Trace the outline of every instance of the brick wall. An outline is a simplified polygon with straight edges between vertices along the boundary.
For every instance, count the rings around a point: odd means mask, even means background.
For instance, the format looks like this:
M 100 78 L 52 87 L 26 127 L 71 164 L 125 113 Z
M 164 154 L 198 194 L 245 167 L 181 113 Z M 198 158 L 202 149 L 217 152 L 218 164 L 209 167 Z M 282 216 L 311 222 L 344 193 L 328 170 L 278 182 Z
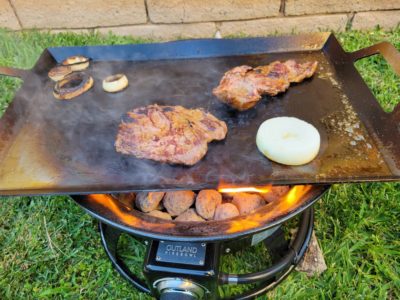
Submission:
M 48 30 L 56 32 L 65 30 L 82 32 L 97 30 L 103 33 L 111 31 L 117 34 L 130 35 L 146 38 L 166 40 L 180 38 L 192 38 L 237 35 L 243 34 L 250 35 L 265 35 L 277 33 L 296 33 L 323 30 L 330 30 L 341 31 L 349 29 L 369 29 L 378 25 L 389 30 L 400 23 L 400 0 L 339 0 L 335 1 L 325 0 L 189 0 L 67 0 L 60 1 L 54 0 L 0 0 L 0 26 L 14 30 L 33 29 Z

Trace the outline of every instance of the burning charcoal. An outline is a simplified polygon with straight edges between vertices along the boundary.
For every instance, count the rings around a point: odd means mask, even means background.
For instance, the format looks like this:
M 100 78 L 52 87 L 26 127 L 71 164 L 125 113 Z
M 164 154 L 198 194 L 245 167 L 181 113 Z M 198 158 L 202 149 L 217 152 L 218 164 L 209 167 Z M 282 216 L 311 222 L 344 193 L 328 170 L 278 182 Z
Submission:
M 196 209 L 190 208 L 183 213 L 179 215 L 179 216 L 175 218 L 175 221 L 186 222 L 201 222 L 206 221 L 200 216 L 199 216 L 195 210 Z
M 214 216 L 214 220 L 222 220 L 232 218 L 238 216 L 239 216 L 239 212 L 238 208 L 234 205 L 230 203 L 225 203 L 218 205 L 216 208 Z
M 247 214 L 264 205 L 265 205 L 265 203 L 263 199 L 259 194 L 243 193 L 236 193 L 233 198 L 232 203 L 233 204 L 237 207 L 241 215 L 243 215 Z
M 126 206 L 133 209 L 136 196 L 135 193 L 118 193 L 116 194 L 112 194 L 113 198 L 117 199 L 120 202 Z
M 146 214 L 157 218 L 158 218 L 166 220 L 172 220 L 172 218 L 168 213 L 157 210 L 154 210 L 149 212 Z
M 171 216 L 177 216 L 181 214 L 191 207 L 194 202 L 195 197 L 195 193 L 192 191 L 186 190 L 188 191 L 178 191 L 166 192 L 163 202 L 163 204 L 166 209 Z
M 163 192 L 141 192 L 137 194 L 136 205 L 141 211 L 145 212 L 149 212 L 155 210 L 159 205 L 165 193 Z
M 222 197 L 220 193 L 218 191 L 214 190 L 201 190 L 198 194 L 196 199 L 196 203 L 195 204 L 197 213 L 202 217 L 206 219 L 212 219 L 214 215 L 216 207 L 222 202 Z
M 290 188 L 289 186 L 273 186 L 269 192 L 261 194 L 261 195 L 266 202 L 269 203 L 273 202 L 277 200 L 288 192 Z

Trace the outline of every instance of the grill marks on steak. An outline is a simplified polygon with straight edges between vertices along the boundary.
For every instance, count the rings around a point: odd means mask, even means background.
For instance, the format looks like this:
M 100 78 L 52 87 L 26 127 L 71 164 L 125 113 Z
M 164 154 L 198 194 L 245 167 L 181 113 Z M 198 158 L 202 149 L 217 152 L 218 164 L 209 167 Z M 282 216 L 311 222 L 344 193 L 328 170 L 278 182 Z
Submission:
M 213 94 L 219 98 L 223 102 L 241 111 L 246 110 L 256 105 L 264 94 L 274 96 L 289 89 L 290 83 L 297 83 L 312 76 L 316 70 L 318 62 L 312 62 L 298 63 L 294 60 L 289 60 L 285 62 L 276 61 L 271 64 L 254 68 L 246 65 L 236 67 L 226 72 L 220 82 L 219 86 L 213 90 Z
M 203 158 L 207 151 L 208 143 L 214 140 L 220 140 L 224 139 L 227 133 L 227 127 L 225 123 L 212 115 L 200 109 L 187 109 L 181 106 L 168 106 L 148 105 L 150 106 L 137 108 L 127 113 L 120 125 L 115 144 L 116 151 L 124 154 L 133 155 L 139 158 L 151 159 L 156 161 L 176 164 L 193 165 Z

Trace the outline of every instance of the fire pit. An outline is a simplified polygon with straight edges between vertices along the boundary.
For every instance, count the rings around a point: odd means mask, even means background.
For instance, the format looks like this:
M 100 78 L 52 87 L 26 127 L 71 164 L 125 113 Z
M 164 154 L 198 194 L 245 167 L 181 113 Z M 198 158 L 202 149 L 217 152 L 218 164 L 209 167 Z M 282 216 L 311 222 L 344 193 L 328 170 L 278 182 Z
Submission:
M 113 265 L 119 273 L 135 287 L 143 292 L 165 299 L 219 299 L 218 287 L 227 284 L 257 284 L 257 287 L 241 295 L 235 295 L 235 299 L 248 299 L 266 292 L 274 287 L 290 273 L 303 256 L 310 240 L 313 227 L 313 212 L 311 205 L 317 201 L 328 188 L 328 186 L 299 185 L 285 188 L 271 186 L 260 188 L 220 188 L 220 191 L 226 191 L 232 195 L 251 192 L 256 196 L 256 192 L 273 201 L 247 214 L 223 220 L 214 220 L 195 222 L 184 222 L 162 219 L 135 209 L 132 194 L 121 195 L 94 194 L 83 196 L 73 196 L 76 202 L 91 215 L 98 219 L 102 243 Z M 237 250 L 249 248 L 259 243 L 263 243 L 273 259 L 273 264 L 263 271 L 247 274 L 228 274 L 221 272 L 219 266 L 220 256 Z M 143 272 L 147 281 L 140 280 L 138 276 L 129 271 L 128 267 L 118 255 L 117 244 L 121 233 L 126 233 L 145 244 L 147 249 Z M 285 237 L 281 228 L 282 223 L 301 213 L 296 236 L 291 244 Z M 275 189 L 287 191 L 270 197 Z

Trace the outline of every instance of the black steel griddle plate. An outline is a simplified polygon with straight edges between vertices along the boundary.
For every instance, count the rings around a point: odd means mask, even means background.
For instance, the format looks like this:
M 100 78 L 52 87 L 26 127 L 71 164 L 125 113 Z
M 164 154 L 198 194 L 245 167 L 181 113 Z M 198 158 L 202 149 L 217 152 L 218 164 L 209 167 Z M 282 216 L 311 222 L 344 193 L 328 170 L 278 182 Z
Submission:
M 196 189 L 215 187 L 221 182 L 240 185 L 323 183 L 399 180 L 400 176 L 400 108 L 389 114 L 383 112 L 352 63 L 359 58 L 381 52 L 399 74 L 399 54 L 391 44 L 384 43 L 352 53 L 345 53 L 333 35 L 325 33 L 298 36 L 221 40 L 213 39 L 180 41 L 157 44 L 50 48 L 45 50 L 34 68 L 28 71 L 2 67 L 0 73 L 23 78 L 24 83 L 0 121 L 0 195 L 30 194 L 74 194 L 137 190 Z M 210 143 L 208 152 L 204 159 L 191 167 L 169 165 L 119 154 L 114 150 L 114 143 L 121 117 L 129 110 L 154 103 L 165 105 L 181 105 L 188 108 L 202 107 L 227 123 L 229 130 L 225 141 Z M 212 94 L 212 89 L 217 86 L 224 72 L 233 67 L 244 64 L 256 66 L 287 58 L 301 61 L 318 60 L 319 66 L 313 78 L 291 86 L 288 91 L 275 97 L 264 97 L 254 108 L 244 112 L 237 112 L 218 101 Z M 284 166 L 270 161 L 257 151 L 255 137 L 258 127 L 264 120 L 277 116 L 294 116 L 316 125 L 321 135 L 321 149 L 316 159 L 307 165 L 296 167 Z M 84 55 L 93 59 L 87 72 L 94 78 L 94 87 L 86 93 L 70 101 L 55 100 L 52 93 L 54 85 L 46 73 L 60 61 L 71 55 Z M 112 94 L 103 92 L 101 82 L 108 74 L 126 73 L 130 86 L 123 92 Z

